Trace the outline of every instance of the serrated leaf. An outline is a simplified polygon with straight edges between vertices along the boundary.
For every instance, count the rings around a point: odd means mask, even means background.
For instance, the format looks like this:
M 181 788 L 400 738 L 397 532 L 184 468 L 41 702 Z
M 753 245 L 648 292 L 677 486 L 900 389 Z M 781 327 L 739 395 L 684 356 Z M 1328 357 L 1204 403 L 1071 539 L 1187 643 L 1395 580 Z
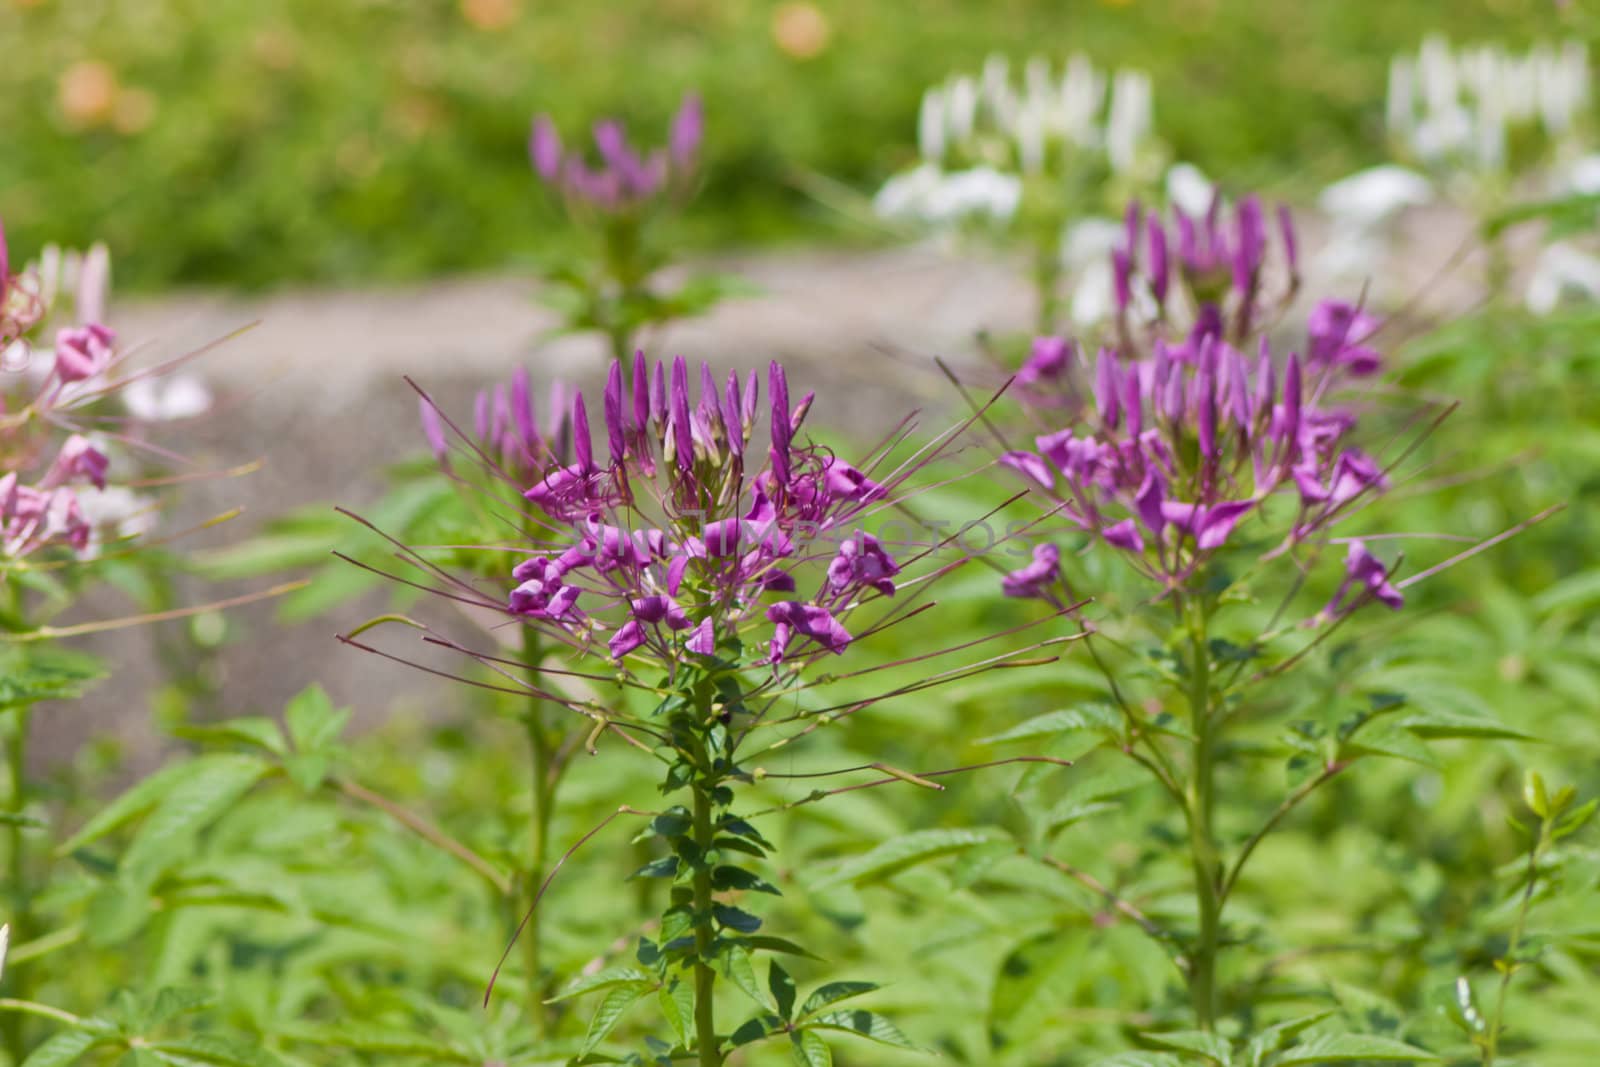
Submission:
M 1087 731 L 1097 735 L 1096 745 L 1105 738 L 1118 736 L 1121 723 L 1120 713 L 1110 706 L 1103 704 L 1091 704 L 1078 708 L 1057 710 L 1034 717 L 1000 734 L 981 739 L 978 743 L 991 745 L 1056 736 L 1075 731 Z
M 694 992 L 690 985 L 675 976 L 661 985 L 658 991 L 658 1005 L 663 1017 L 667 1022 L 679 1045 L 685 1047 L 689 1045 L 693 1027 Z
M 639 969 L 627 967 L 605 969 L 592 975 L 584 976 L 575 980 L 553 997 L 549 998 L 548 1002 L 553 1003 L 609 987 L 651 981 L 651 976 Z
M 98 812 L 74 835 L 57 847 L 57 855 L 66 855 L 111 833 L 151 808 L 179 783 L 192 776 L 202 774 L 208 766 L 227 757 L 219 754 L 201 756 L 194 759 L 169 765 L 148 776 L 120 795 Z
M 612 988 L 602 1000 L 591 1020 L 580 1050 L 580 1055 L 585 1055 L 594 1050 L 609 1034 L 629 1008 L 653 989 L 653 983 L 647 981 L 624 984 Z
M 22 1067 L 65 1067 L 76 1062 L 86 1052 L 105 1040 L 105 1036 L 82 1028 L 58 1032 L 35 1049 L 23 1062 Z
M 1411 713 L 1398 720 L 1397 725 L 1409 730 L 1418 736 L 1429 740 L 1461 738 L 1535 741 L 1539 739 L 1533 735 L 1507 726 L 1491 718 L 1439 710 Z
M 345 1024 L 334 1027 L 295 1027 L 287 1031 L 295 1040 L 328 1048 L 385 1054 L 393 1056 L 414 1056 L 442 1062 L 481 1065 L 483 1058 L 409 1030 L 362 1024 Z
M 718 952 L 717 965 L 718 971 L 759 1005 L 769 1011 L 776 1011 L 776 1006 L 758 981 L 749 951 L 740 942 L 728 941 L 723 944 Z
M 717 922 L 726 928 L 734 930 L 742 934 L 753 934 L 762 924 L 762 920 L 757 916 L 736 907 L 720 904 L 714 904 L 712 910 L 713 915 Z
M 1274 1067 L 1290 1067 L 1330 1063 L 1360 1061 L 1395 1062 L 1419 1062 L 1439 1060 L 1437 1055 L 1397 1040 L 1370 1035 L 1340 1034 L 1336 1035 L 1319 1035 L 1305 1040 L 1285 1050 L 1271 1061 Z
M 792 978 L 778 962 L 772 961 L 769 965 L 769 989 L 776 1003 L 779 1016 L 786 1020 L 791 1019 L 796 993 L 796 987 Z
M 1439 767 L 1438 756 L 1415 734 L 1396 724 L 1377 728 L 1361 730 L 1343 744 L 1341 751 L 1346 757 L 1354 755 L 1368 755 L 1401 759 L 1432 768 Z
M 718 891 L 733 890 L 764 893 L 774 895 L 783 895 L 777 888 L 753 873 L 742 868 L 727 865 L 715 868 L 712 873 L 712 887 Z
M 906 834 L 879 845 L 862 855 L 847 861 L 831 874 L 824 877 L 812 886 L 814 891 L 846 883 L 867 884 L 884 879 L 920 864 L 998 840 L 1010 840 L 1003 832 L 991 829 L 930 829 Z
M 105 673 L 103 666 L 93 656 L 73 650 L 41 645 L 22 648 L 14 647 L 0 651 L 0 710 L 21 707 L 44 701 L 76 699 Z
M 1276 1050 L 1285 1042 L 1312 1026 L 1326 1019 L 1335 1013 L 1332 1008 L 1281 1022 L 1265 1028 L 1251 1038 L 1245 1049 L 1245 1054 L 1251 1067 L 1262 1067 L 1263 1059 L 1267 1054 Z
M 243 743 L 264 749 L 280 757 L 287 755 L 288 749 L 281 729 L 276 721 L 264 716 L 242 716 L 216 723 L 180 726 L 173 731 L 174 735 L 185 739 L 212 743 L 228 741 Z
M 759 1041 L 784 1028 L 785 1021 L 774 1014 L 764 1014 L 747 1020 L 733 1031 L 729 1038 L 729 1048 L 736 1048 Z
M 679 857 L 675 855 L 670 855 L 655 859 L 645 864 L 626 877 L 626 881 L 644 878 L 673 877 L 677 875 L 680 864 Z
M 151 1051 L 171 1063 L 184 1065 L 197 1064 L 209 1067 L 284 1067 L 283 1061 L 258 1045 L 250 1045 L 202 1033 L 181 1041 L 161 1041 L 149 1046 Z
M 751 949 L 784 954 L 820 961 L 821 957 L 790 940 L 770 935 L 756 935 L 743 938 L 743 943 Z
M 832 1067 L 832 1054 L 825 1040 L 819 1035 L 809 1030 L 801 1030 L 790 1033 L 792 1056 L 798 1067 Z
M 881 987 L 875 983 L 860 981 L 838 981 L 825 984 L 817 988 L 808 997 L 801 1008 L 801 1016 L 804 1017 L 838 1002 L 875 991 Z
M 124 942 L 143 929 L 153 910 L 153 903 L 147 890 L 118 881 L 112 881 L 101 886 L 89 899 L 84 916 L 85 932 L 90 943 L 98 947 L 108 947 Z
M 808 1028 L 837 1030 L 892 1047 L 916 1051 L 920 1051 L 920 1047 L 913 1043 L 892 1023 L 882 1015 L 862 1009 L 850 1011 L 840 1011 L 820 1014 L 809 1019 L 806 1024 Z
M 1041 1005 L 1056 1002 L 1067 990 L 1063 988 L 1083 951 L 1077 940 L 1053 929 L 1030 936 L 1020 943 L 1001 962 L 990 997 L 988 1029 L 995 1048 L 1026 1042 L 1041 1023 Z
M 1225 1067 L 1231 1064 L 1232 1050 L 1228 1042 L 1214 1034 L 1201 1031 L 1141 1032 L 1140 1037 L 1143 1041 L 1163 1047 L 1193 1053 Z
M 313 752 L 325 749 L 338 738 L 350 716 L 350 709 L 335 709 L 330 698 L 320 685 L 313 684 L 292 698 L 285 707 L 284 716 L 290 738 L 298 752 Z
M 210 991 L 189 987 L 165 987 L 158 992 L 150 1008 L 143 1016 L 142 1028 L 154 1028 L 178 1016 L 199 1010 L 215 1002 L 215 997 Z
M 219 755 L 199 771 L 183 777 L 166 792 L 132 840 L 119 865 L 120 872 L 137 884 L 149 885 L 185 857 L 198 834 L 226 812 L 233 804 L 271 769 L 269 764 L 257 757 L 241 755 Z

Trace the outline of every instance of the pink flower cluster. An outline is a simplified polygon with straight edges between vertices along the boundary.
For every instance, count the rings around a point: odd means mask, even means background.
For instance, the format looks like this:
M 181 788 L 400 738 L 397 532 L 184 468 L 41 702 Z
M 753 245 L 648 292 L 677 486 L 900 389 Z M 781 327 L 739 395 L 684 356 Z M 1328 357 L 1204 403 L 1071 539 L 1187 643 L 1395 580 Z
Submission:
M 106 389 L 105 377 L 116 361 L 113 331 L 95 320 L 56 329 L 47 369 L 40 375 L 37 357 L 46 354 L 35 335 L 43 333 L 52 308 L 37 270 L 12 271 L 4 235 L 0 229 L 0 348 L 5 349 L 0 395 L 0 557 L 18 559 L 47 546 L 62 544 L 84 557 L 94 553 L 99 515 L 86 508 L 81 494 L 89 487 L 105 491 L 109 460 L 101 445 L 78 429 L 71 412 Z M 79 315 L 101 308 L 106 275 L 103 249 L 83 258 L 75 304 Z
M 552 119 L 540 114 L 534 121 L 529 142 L 529 157 L 538 176 L 563 195 L 570 205 L 616 214 L 630 212 L 657 197 L 671 186 L 684 184 L 695 171 L 704 127 L 702 104 L 698 96 L 690 93 L 671 122 L 667 147 L 642 154 L 631 146 L 621 123 L 613 118 L 597 123 L 592 134 L 600 160 L 592 165 L 581 152 L 564 149 Z
M 1124 313 L 1133 306 L 1135 291 L 1149 294 L 1156 312 L 1141 324 L 1119 323 L 1120 344 L 1101 348 L 1093 360 L 1066 338 L 1039 337 L 1015 380 L 1022 400 L 1045 416 L 1064 409 L 1072 415 L 1069 425 L 1036 434 L 1034 450 L 1009 450 L 1000 461 L 1025 475 L 1068 522 L 1125 553 L 1139 569 L 1168 589 L 1177 587 L 1232 541 L 1253 516 L 1262 516 L 1258 534 L 1273 555 L 1313 538 L 1349 513 L 1355 501 L 1386 486 L 1383 466 L 1355 443 L 1357 413 L 1335 400 L 1342 384 L 1377 371 L 1381 357 L 1366 343 L 1379 325 L 1377 318 L 1347 303 L 1323 300 L 1309 315 L 1305 353 L 1276 358 L 1264 335 L 1263 273 L 1268 239 L 1254 199 L 1242 203 L 1230 228 L 1216 207 L 1201 224 L 1178 215 L 1177 253 L 1185 296 L 1180 300 L 1168 268 L 1166 229 L 1154 215 L 1141 227 L 1137 208 L 1129 212 L 1128 243 L 1114 255 Z M 1329 609 L 1346 610 L 1353 582 L 1393 608 L 1401 602 L 1382 565 L 1363 548 L 1349 557 L 1347 583 Z M 1004 583 L 1009 596 L 1046 596 L 1059 575 L 1059 554 L 1048 544 Z M 1291 273 L 1295 255 L 1293 230 L 1285 212 L 1279 230 Z M 1133 250 L 1139 233 L 1146 235 L 1143 275 Z M 1286 498 L 1289 509 L 1268 506 L 1274 498 Z
M 621 362 L 613 362 L 601 399 L 604 448 L 597 450 L 584 395 L 576 392 L 558 436 L 568 447 L 551 447 L 549 435 L 534 436 L 526 379 L 520 375 L 504 393 L 491 393 L 478 434 L 529 460 L 516 468 L 517 488 L 532 508 L 525 525 L 551 533 L 549 543 L 514 567 L 507 610 L 520 620 L 584 644 L 606 633 L 607 653 L 618 663 L 641 651 L 660 663 L 741 647 L 755 627 L 767 662 L 775 666 L 817 652 L 843 652 L 853 640 L 843 621 L 862 601 L 895 594 L 900 565 L 877 538 L 850 525 L 886 500 L 906 472 L 898 471 L 882 483 L 799 435 L 813 396 L 791 405 L 785 372 L 776 362 L 769 365 L 765 406 L 757 373 L 720 379 L 702 364 L 695 391 L 683 359 L 651 364 L 640 353 L 626 376 Z M 800 597 L 802 581 L 816 586 Z

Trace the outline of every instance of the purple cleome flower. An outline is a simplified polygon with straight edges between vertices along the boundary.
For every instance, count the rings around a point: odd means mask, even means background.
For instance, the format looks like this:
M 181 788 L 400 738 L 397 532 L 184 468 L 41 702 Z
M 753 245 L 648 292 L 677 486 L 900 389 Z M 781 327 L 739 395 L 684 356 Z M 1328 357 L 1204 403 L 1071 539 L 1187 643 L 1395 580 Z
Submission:
M 703 107 L 697 94 L 687 95 L 670 126 L 667 146 L 642 155 L 631 145 L 621 122 L 610 118 L 596 124 L 592 133 L 599 161 L 589 162 L 581 152 L 565 149 L 550 117 L 542 114 L 534 119 L 529 140 L 529 157 L 536 175 L 563 195 L 569 206 L 611 214 L 627 214 L 644 206 L 672 188 L 685 186 L 695 173 L 704 129 Z
M 515 566 L 506 610 L 525 624 L 553 629 L 569 641 L 585 643 L 605 633 L 606 653 L 618 663 L 637 653 L 668 663 L 717 652 L 719 644 L 762 629 L 756 641 L 773 667 L 819 652 L 843 653 L 853 639 L 842 620 L 865 599 L 893 596 L 901 566 L 886 545 L 852 524 L 889 498 L 903 471 L 886 484 L 799 436 L 812 396 L 791 405 L 784 369 L 774 362 L 767 373 L 766 456 L 759 449 L 761 379 L 754 373 L 721 379 L 702 366 L 695 389 L 685 360 L 651 364 L 640 354 L 626 376 L 620 363 L 610 367 L 601 405 L 607 454 L 593 449 L 584 395 L 572 393 L 565 415 L 538 429 L 530 416 L 526 375 L 480 396 L 472 447 L 532 505 L 526 526 L 551 533 L 550 543 Z M 444 422 L 435 412 L 424 418 L 424 432 L 437 453 Z M 796 575 L 819 565 L 817 588 L 802 598 Z
M 1056 409 L 1076 413 L 1066 427 L 1037 434 L 1034 450 L 1011 449 L 998 462 L 1021 473 L 1068 522 L 1117 548 L 1166 588 L 1176 588 L 1235 538 L 1276 497 L 1286 497 L 1293 509 L 1291 521 L 1262 520 L 1259 528 L 1280 551 L 1314 538 L 1349 513 L 1352 503 L 1387 486 L 1383 466 L 1354 443 L 1357 415 L 1330 400 L 1350 379 L 1376 373 L 1381 357 L 1365 344 L 1382 323 L 1352 304 L 1326 299 L 1309 316 L 1305 354 L 1279 359 L 1263 336 L 1274 308 L 1265 297 L 1279 263 L 1288 281 L 1284 304 L 1298 283 L 1294 231 L 1287 212 L 1279 212 L 1276 253 L 1258 201 L 1247 197 L 1228 218 L 1219 200 L 1201 220 L 1177 213 L 1174 239 L 1158 216 L 1130 208 L 1123 245 L 1113 258 L 1121 310 L 1114 343 L 1093 357 L 1063 338 L 1039 338 L 1016 378 L 1018 396 L 1049 425 Z M 1058 557 L 1050 554 L 1004 579 L 1009 596 L 1046 596 Z M 1382 567 L 1373 562 L 1354 581 L 1376 577 L 1383 602 L 1398 604 L 1399 592 L 1382 583 Z M 1134 322 L 1139 306 L 1155 312 Z

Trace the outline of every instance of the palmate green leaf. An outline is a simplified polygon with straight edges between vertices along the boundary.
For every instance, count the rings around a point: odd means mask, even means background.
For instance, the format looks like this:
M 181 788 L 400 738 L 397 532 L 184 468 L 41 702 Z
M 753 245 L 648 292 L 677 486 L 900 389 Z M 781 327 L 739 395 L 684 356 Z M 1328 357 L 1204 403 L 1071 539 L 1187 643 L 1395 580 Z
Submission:
M 607 1037 L 630 1007 L 653 990 L 654 983 L 646 981 L 630 983 L 613 987 L 602 1000 L 591 1020 L 580 1051 L 580 1056 L 591 1052 Z
M 1285 1042 L 1314 1025 L 1326 1019 L 1335 1013 L 1332 1008 L 1276 1023 L 1264 1029 L 1252 1037 L 1245 1047 L 1244 1052 L 1249 1067 L 1262 1067 L 1268 1054 L 1277 1050 Z
M 826 1042 L 819 1034 L 808 1029 L 791 1032 L 791 1052 L 795 1063 L 800 1067 L 832 1067 L 833 1061 L 831 1051 Z
M 808 996 L 801 1009 L 801 1016 L 805 1017 L 833 1004 L 858 996 L 873 992 L 882 987 L 875 983 L 860 981 L 838 981 L 825 984 L 817 988 Z
M 120 795 L 96 814 L 74 835 L 57 847 L 57 856 L 63 856 L 96 841 L 145 813 L 177 785 L 191 777 L 204 774 L 209 766 L 228 757 L 219 754 L 201 756 L 194 759 L 169 765 L 148 776 Z
M 88 654 L 47 645 L 12 647 L 0 650 L 0 711 L 50 700 L 69 700 L 77 698 L 106 673 L 99 661 Z
M 106 947 L 122 943 L 143 929 L 152 914 L 154 906 L 149 893 L 141 888 L 114 881 L 102 886 L 90 897 L 85 911 L 84 922 L 86 936 L 92 945 Z
M 806 1022 L 807 1029 L 828 1029 L 850 1034 L 887 1046 L 914 1051 L 921 1051 L 920 1047 L 909 1040 L 895 1025 L 882 1015 L 862 1009 L 823 1013 L 813 1017 Z
M 296 1041 L 328 1049 L 337 1049 L 388 1055 L 422 1057 L 437 1063 L 455 1063 L 481 1065 L 482 1058 L 443 1042 L 429 1038 L 412 1030 L 354 1023 L 325 1027 L 292 1027 L 284 1034 Z
M 336 709 L 321 685 L 313 684 L 292 698 L 285 707 L 284 716 L 289 735 L 297 751 L 308 752 L 323 750 L 338 739 L 350 717 L 350 709 Z
M 1038 1004 L 1057 1002 L 1064 990 L 1057 987 L 1067 982 L 1082 955 L 1082 946 L 1078 939 L 1055 930 L 1047 930 L 1023 940 L 1002 961 L 991 993 L 988 1027 L 992 1043 L 998 1048 L 1024 1042 L 1032 1036 L 1039 1019 Z
M 118 868 L 125 876 L 138 884 L 149 885 L 184 858 L 198 834 L 227 811 L 242 796 L 272 769 L 270 764 L 256 757 L 243 755 L 219 755 L 198 770 L 185 776 L 169 789 L 133 838 Z
M 142 1015 L 140 1028 L 152 1028 L 157 1027 L 180 1015 L 198 1011 L 215 1003 L 216 996 L 208 990 L 191 987 L 167 987 L 160 990 L 148 1009 Z
M 1174 1031 L 1162 1033 L 1150 1032 L 1138 1035 L 1143 1041 L 1163 1047 L 1193 1053 L 1223 1067 L 1229 1067 L 1232 1061 L 1232 1047 L 1227 1041 L 1214 1034 L 1201 1031 Z
M 581 977 L 575 980 L 555 996 L 549 998 L 548 1002 L 553 1003 L 602 989 L 641 982 L 651 982 L 651 976 L 638 968 L 621 967 L 605 969 L 592 975 Z
M 165 1063 L 178 1067 L 284 1067 L 284 1061 L 258 1045 L 252 1045 L 211 1035 L 201 1034 L 179 1041 L 163 1041 L 150 1044 L 149 1050 Z
M 888 841 L 859 856 L 847 861 L 831 874 L 824 877 L 812 886 L 814 891 L 846 883 L 867 884 L 884 879 L 914 866 L 991 842 L 1011 839 L 1002 831 L 990 828 L 971 829 L 933 829 L 913 832 Z
M 1421 1062 L 1439 1060 L 1439 1056 L 1403 1042 L 1388 1038 L 1369 1035 L 1342 1034 L 1311 1037 L 1285 1050 L 1269 1060 L 1271 1067 L 1295 1067 L 1301 1065 L 1364 1061 L 1383 1062 Z
M 1553 583 L 1532 599 L 1532 606 L 1542 616 L 1566 610 L 1583 611 L 1600 602 L 1600 569 L 1591 569 Z
M 57 1033 L 35 1049 L 23 1062 L 22 1067 L 66 1067 L 77 1062 L 88 1051 L 110 1039 L 107 1033 L 86 1029 L 74 1029 Z

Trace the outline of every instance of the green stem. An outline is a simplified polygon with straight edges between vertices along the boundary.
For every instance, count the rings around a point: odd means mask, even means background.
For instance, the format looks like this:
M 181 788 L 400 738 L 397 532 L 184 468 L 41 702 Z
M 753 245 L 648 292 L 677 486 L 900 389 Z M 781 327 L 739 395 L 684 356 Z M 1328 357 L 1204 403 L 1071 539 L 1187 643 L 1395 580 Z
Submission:
M 27 874 L 27 845 L 24 826 L 18 818 L 8 827 L 7 884 L 11 905 L 9 911 L 10 941 L 20 943 L 32 937 L 31 895 Z M 11 711 L 11 722 L 6 737 L 7 790 L 6 812 L 19 817 L 25 813 L 28 799 L 26 784 L 26 756 L 30 708 L 20 707 Z M 12 1063 L 21 1064 L 26 1056 L 24 1018 L 14 1013 L 8 1013 L 3 1020 L 4 1042 Z M 8 984 L 19 1000 L 28 1000 L 30 968 L 21 968 L 10 973 Z
M 1483 1048 L 1482 1067 L 1492 1067 L 1498 1054 L 1498 1048 L 1503 1022 L 1505 1003 L 1510 983 L 1517 966 L 1516 955 L 1525 931 L 1527 917 L 1537 883 L 1538 861 L 1549 843 L 1550 820 L 1541 817 L 1539 836 L 1529 855 L 1526 883 L 1515 922 L 1500 969 L 1501 977 L 1497 991 L 1492 1021 Z
M 541 913 L 534 905 L 547 873 L 548 845 L 553 801 L 552 762 L 554 747 L 546 728 L 543 700 L 536 696 L 530 696 L 524 720 L 531 756 L 531 801 L 528 864 L 523 881 L 526 894 L 525 908 L 530 916 L 523 934 L 524 958 L 527 971 L 529 1010 L 536 1034 L 543 1037 L 552 1025 L 551 1006 L 546 1001 L 547 986 L 544 970 Z M 532 684 L 538 684 L 538 668 L 543 654 L 537 632 L 531 627 L 523 627 L 522 658 Z
M 1050 334 L 1055 332 L 1060 311 L 1060 299 L 1059 294 L 1061 271 L 1059 248 L 1053 241 L 1041 241 L 1035 251 L 1034 270 L 1034 283 L 1038 301 L 1036 329 L 1040 334 Z
M 1188 789 L 1188 817 L 1198 913 L 1199 929 L 1190 961 L 1190 992 L 1197 1025 L 1208 1032 L 1214 1029 L 1217 1009 L 1216 974 L 1223 900 L 1220 887 L 1220 864 L 1213 830 L 1214 786 L 1214 725 L 1211 707 L 1210 661 L 1204 608 L 1198 605 L 1190 614 L 1192 653 L 1188 699 L 1194 736 L 1193 762 Z
M 703 860 L 710 853 L 713 842 L 710 785 L 698 780 L 693 785 L 693 822 L 694 838 L 702 859 L 694 875 L 692 884 L 696 950 L 694 974 L 696 1047 L 700 1067 L 721 1067 L 722 1058 L 714 1020 L 714 1000 L 715 973 L 710 963 L 713 954 L 712 889 L 710 864 Z

